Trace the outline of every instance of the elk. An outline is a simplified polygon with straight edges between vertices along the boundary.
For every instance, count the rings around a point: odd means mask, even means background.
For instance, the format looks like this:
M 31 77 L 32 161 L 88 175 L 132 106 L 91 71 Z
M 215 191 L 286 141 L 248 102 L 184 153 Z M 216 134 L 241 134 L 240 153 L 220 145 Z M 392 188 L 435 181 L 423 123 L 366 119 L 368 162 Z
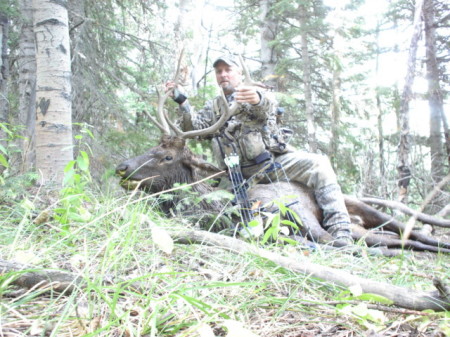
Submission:
M 217 175 L 226 173 L 191 152 L 186 143 L 187 139 L 211 135 L 218 131 L 238 110 L 238 103 L 233 103 L 214 125 L 200 130 L 182 131 L 169 119 L 164 109 L 165 102 L 169 96 L 170 92 L 164 94 L 158 93 L 158 119 L 149 116 L 162 133 L 159 145 L 150 149 L 144 154 L 127 160 L 117 166 L 116 172 L 121 178 L 121 186 L 127 189 L 139 188 L 150 193 L 158 193 L 172 188 L 174 184 L 178 183 L 191 185 L 193 190 L 201 196 L 215 190 L 210 184 L 202 179 L 211 175 Z M 346 206 L 352 219 L 352 235 L 355 240 L 364 240 L 368 246 L 383 247 L 382 253 L 389 256 L 396 254 L 388 249 L 405 247 L 411 249 L 450 253 L 450 243 L 441 242 L 419 231 L 414 230 L 409 234 L 409 239 L 404 240 L 400 238 L 407 226 L 386 214 L 357 199 L 345 196 Z M 287 194 L 296 200 L 289 199 L 289 208 L 298 215 L 301 221 L 299 225 L 301 235 L 319 244 L 334 242 L 330 234 L 322 228 L 321 224 L 322 217 L 321 212 L 315 201 L 313 193 L 301 184 L 292 182 L 281 181 L 268 184 L 256 184 L 249 189 L 248 194 L 249 200 L 255 201 L 254 205 L 265 205 L 265 211 L 274 212 L 277 204 L 272 201 L 280 199 L 280 195 Z M 195 214 L 206 213 L 221 214 L 224 209 L 224 203 L 217 201 L 209 202 L 203 201 L 195 208 L 185 209 L 183 214 Z M 161 204 L 162 209 L 166 212 L 177 207 L 183 196 L 179 194 Z M 223 229 L 219 221 L 211 230 L 216 231 Z M 241 60 L 247 79 L 249 78 L 248 71 Z M 221 89 L 222 99 L 226 100 Z M 437 218 L 434 224 L 440 224 Z

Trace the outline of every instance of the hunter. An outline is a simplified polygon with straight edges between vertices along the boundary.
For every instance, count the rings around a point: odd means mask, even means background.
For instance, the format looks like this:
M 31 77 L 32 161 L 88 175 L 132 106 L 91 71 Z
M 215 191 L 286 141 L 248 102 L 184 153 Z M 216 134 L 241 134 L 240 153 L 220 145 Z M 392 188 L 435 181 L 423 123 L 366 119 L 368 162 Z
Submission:
M 350 221 L 341 190 L 337 182 L 337 178 L 328 158 L 322 155 L 296 150 L 291 146 L 287 144 L 291 135 L 287 130 L 279 127 L 276 122 L 278 110 L 276 101 L 269 92 L 255 86 L 249 86 L 243 85 L 242 67 L 233 55 L 225 55 L 216 59 L 213 64 L 217 82 L 224 94 L 229 105 L 235 101 L 240 104 L 238 113 L 231 117 L 219 132 L 210 136 L 216 161 L 222 169 L 226 169 L 224 158 L 231 153 L 238 153 L 242 174 L 246 180 L 259 171 L 271 161 L 283 170 L 288 179 L 304 184 L 313 190 L 318 204 L 323 212 L 323 228 L 344 245 L 353 243 L 350 226 Z M 181 126 L 184 131 L 203 129 L 212 125 L 227 109 L 221 95 L 207 102 L 202 110 L 197 111 L 190 105 L 186 96 L 179 91 L 174 82 L 166 82 L 166 90 L 173 90 L 172 99 L 179 104 L 179 111 L 181 115 Z M 278 172 L 273 171 L 266 174 L 266 182 L 277 180 Z

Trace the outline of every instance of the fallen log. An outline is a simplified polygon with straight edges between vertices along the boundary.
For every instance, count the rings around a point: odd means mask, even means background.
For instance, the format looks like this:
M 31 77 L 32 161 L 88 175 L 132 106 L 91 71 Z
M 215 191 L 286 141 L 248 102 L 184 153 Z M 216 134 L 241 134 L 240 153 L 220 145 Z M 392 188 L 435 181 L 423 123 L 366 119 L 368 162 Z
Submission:
M 271 261 L 281 266 L 294 272 L 303 274 L 318 278 L 343 287 L 349 287 L 355 285 L 359 285 L 364 293 L 370 293 L 380 295 L 392 301 L 394 305 L 404 308 L 414 310 L 429 310 L 442 311 L 450 309 L 450 301 L 446 298 L 441 296 L 439 291 L 430 293 L 424 292 L 420 292 L 410 289 L 368 279 L 357 276 L 345 271 L 339 270 L 309 262 L 305 256 L 300 262 L 255 246 L 234 238 L 204 231 L 187 230 L 171 233 L 172 237 L 177 243 L 190 244 L 204 244 L 223 248 L 239 254 L 254 254 Z
M 404 204 L 396 201 L 385 200 L 377 198 L 370 198 L 366 197 L 359 199 L 363 202 L 367 204 L 376 205 L 398 210 L 407 215 L 413 216 L 414 218 L 423 223 L 426 223 L 435 226 L 441 227 L 450 228 L 450 220 L 440 219 L 430 215 L 414 210 L 410 208 Z
M 71 294 L 74 290 L 79 288 L 82 284 L 82 278 L 67 271 L 62 271 L 46 269 L 42 269 L 38 267 L 26 265 L 14 262 L 7 261 L 0 259 L 0 275 L 1 275 L 11 272 L 22 272 L 14 275 L 10 284 L 18 286 L 22 288 L 30 289 L 35 287 L 44 288 L 60 293 Z

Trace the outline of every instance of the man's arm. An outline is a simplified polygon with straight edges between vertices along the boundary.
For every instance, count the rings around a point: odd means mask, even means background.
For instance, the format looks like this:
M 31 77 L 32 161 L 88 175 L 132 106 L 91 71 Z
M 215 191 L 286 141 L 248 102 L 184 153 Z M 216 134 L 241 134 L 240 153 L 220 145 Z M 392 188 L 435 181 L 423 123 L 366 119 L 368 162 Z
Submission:
M 211 101 L 206 102 L 205 106 L 201 110 L 197 111 L 191 106 L 187 97 L 177 89 L 174 82 L 166 82 L 166 91 L 171 90 L 173 91 L 172 99 L 179 104 L 180 126 L 183 131 L 200 130 L 208 127 L 212 125 L 214 121 L 213 105 Z

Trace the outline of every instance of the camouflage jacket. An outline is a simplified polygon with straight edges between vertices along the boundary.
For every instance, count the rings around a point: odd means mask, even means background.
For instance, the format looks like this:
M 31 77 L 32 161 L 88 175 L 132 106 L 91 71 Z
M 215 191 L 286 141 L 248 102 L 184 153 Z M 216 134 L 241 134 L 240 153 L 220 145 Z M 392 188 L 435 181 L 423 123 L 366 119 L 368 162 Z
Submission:
M 211 138 L 214 156 L 217 162 L 222 169 L 226 168 L 223 158 L 230 153 L 237 153 L 240 158 L 240 162 L 243 167 L 257 164 L 256 159 L 265 152 L 271 153 L 279 150 L 279 142 L 280 138 L 273 136 L 279 133 L 276 121 L 276 112 L 277 104 L 275 99 L 271 97 L 269 93 L 259 92 L 261 99 L 260 103 L 256 105 L 252 105 L 248 103 L 241 104 L 239 113 L 231 117 L 228 121 L 216 134 L 210 135 L 205 138 Z M 186 131 L 203 129 L 210 126 L 216 122 L 224 112 L 226 108 L 225 103 L 220 95 L 212 100 L 208 101 L 201 110 L 196 111 L 187 103 L 180 107 L 183 117 L 181 123 L 181 127 Z M 232 104 L 235 99 L 235 93 L 227 96 L 228 105 Z

